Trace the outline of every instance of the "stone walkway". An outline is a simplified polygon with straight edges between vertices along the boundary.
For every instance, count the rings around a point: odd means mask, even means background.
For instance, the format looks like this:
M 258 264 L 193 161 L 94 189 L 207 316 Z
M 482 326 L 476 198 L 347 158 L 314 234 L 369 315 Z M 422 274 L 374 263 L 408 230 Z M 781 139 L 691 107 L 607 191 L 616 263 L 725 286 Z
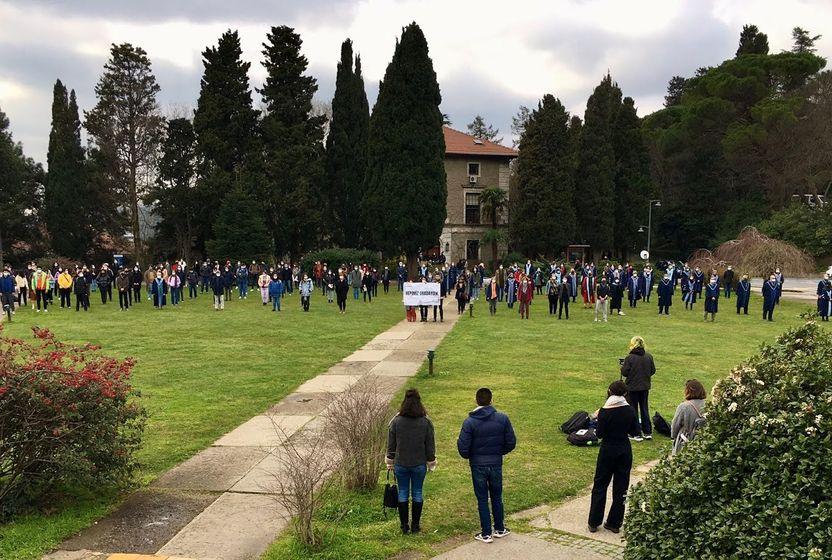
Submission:
M 400 322 L 378 336 L 326 372 L 309 380 L 273 407 L 219 438 L 213 445 L 167 472 L 148 487 L 134 493 L 110 515 L 63 543 L 57 551 L 43 558 L 50 560 L 177 560 L 183 558 L 202 560 L 246 560 L 258 558 L 290 521 L 273 494 L 273 478 L 278 465 L 275 455 L 287 438 L 300 438 L 305 431 L 320 429 L 319 417 L 333 397 L 350 387 L 365 375 L 372 374 L 382 381 L 381 390 L 391 397 L 420 369 L 429 349 L 435 348 L 458 320 L 456 313 L 446 313 L 444 323 Z

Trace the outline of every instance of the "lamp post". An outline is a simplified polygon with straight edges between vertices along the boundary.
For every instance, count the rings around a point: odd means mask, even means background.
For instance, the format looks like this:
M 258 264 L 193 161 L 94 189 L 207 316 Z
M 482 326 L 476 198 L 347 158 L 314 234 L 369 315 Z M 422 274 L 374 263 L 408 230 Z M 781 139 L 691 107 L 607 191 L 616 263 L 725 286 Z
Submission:
M 649 202 L 648 220 L 647 233 L 647 245 L 648 261 L 651 256 L 651 243 L 652 215 L 652 211 L 653 207 L 661 207 L 661 201 L 658 199 L 651 199 Z M 641 226 L 640 231 L 642 230 L 643 226 Z

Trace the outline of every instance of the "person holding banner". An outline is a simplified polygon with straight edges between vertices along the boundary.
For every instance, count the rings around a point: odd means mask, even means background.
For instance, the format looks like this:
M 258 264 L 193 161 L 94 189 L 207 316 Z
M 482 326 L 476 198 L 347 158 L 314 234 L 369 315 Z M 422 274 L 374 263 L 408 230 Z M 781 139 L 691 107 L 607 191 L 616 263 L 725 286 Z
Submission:
M 428 318 L 428 305 L 421 304 L 419 305 L 420 311 L 421 322 L 427 322 Z M 421 284 L 427 284 L 427 278 L 424 274 L 421 277 Z
M 440 322 L 444 322 L 443 305 L 444 297 L 446 297 L 447 293 L 445 285 L 442 281 L 441 274 L 437 271 L 434 278 L 434 281 L 439 284 L 440 290 L 440 296 L 438 304 L 433 306 L 433 322 L 436 322 L 437 318 L 437 308 L 439 313 Z

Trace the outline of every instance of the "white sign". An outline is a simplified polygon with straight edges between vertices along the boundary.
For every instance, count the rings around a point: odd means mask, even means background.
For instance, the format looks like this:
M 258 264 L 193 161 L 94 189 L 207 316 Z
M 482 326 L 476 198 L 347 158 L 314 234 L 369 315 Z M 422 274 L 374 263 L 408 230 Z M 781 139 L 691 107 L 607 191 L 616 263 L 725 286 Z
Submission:
M 404 306 L 419 306 L 424 305 L 428 306 L 439 305 L 441 291 L 439 283 L 404 282 Z
M 649 252 L 646 250 L 642 250 L 640 254 L 641 258 L 644 260 L 650 259 L 649 258 Z

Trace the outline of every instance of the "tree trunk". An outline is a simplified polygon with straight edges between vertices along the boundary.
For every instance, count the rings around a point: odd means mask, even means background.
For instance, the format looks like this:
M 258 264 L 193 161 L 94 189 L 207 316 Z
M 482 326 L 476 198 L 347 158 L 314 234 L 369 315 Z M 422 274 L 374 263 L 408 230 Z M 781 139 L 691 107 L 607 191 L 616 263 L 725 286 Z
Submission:
M 407 253 L 407 260 L 406 264 L 408 277 L 407 280 L 411 282 L 415 281 L 418 275 L 418 253 Z
M 134 244 L 134 260 L 137 262 L 143 261 L 143 247 L 139 225 L 138 204 L 137 185 L 136 170 L 134 165 L 130 171 L 130 177 L 128 187 L 129 191 L 131 215 L 131 227 Z

